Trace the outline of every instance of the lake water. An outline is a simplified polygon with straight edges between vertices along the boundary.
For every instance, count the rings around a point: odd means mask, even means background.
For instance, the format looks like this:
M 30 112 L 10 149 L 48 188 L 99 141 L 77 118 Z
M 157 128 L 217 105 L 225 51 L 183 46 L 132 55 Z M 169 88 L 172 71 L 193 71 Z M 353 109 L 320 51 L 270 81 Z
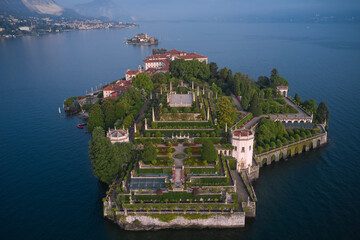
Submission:
M 223 23 L 192 23 L 158 22 L 141 24 L 141 27 L 129 30 L 106 30 L 73 32 L 0 41 L 0 204 L 0 239 L 7 239 L 237 239 L 354 239 L 360 235 L 360 190 L 359 186 L 360 174 L 359 126 L 360 82 L 360 25 L 353 24 Z M 81 122 L 78 118 L 59 116 L 58 109 L 64 99 L 70 96 L 81 95 L 100 84 L 122 78 L 127 68 L 135 69 L 151 51 L 151 47 L 128 46 L 124 44 L 125 39 L 140 32 L 144 32 L 159 38 L 159 47 L 197 52 L 207 56 L 221 67 L 225 66 L 256 78 L 260 75 L 268 75 L 274 66 L 290 83 L 290 92 L 292 96 L 297 92 L 303 99 L 314 98 L 318 102 L 325 101 L 330 109 L 329 145 L 323 148 L 260 169 L 260 178 L 254 185 L 259 200 L 256 219 L 248 221 L 245 229 L 219 230 L 170 230 L 154 232 L 125 232 L 102 217 L 102 202 L 106 189 L 92 174 L 88 153 L 89 134 L 75 127 Z

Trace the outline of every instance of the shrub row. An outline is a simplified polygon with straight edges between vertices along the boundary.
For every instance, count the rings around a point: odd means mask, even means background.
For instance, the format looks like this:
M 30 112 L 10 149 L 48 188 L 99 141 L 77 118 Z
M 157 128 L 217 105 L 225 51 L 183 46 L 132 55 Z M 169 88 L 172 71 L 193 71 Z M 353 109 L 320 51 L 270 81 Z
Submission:
M 172 173 L 172 169 L 170 168 L 139 168 L 138 171 L 139 174 L 170 174 Z
M 215 174 L 217 171 L 217 169 L 215 168 L 185 168 L 185 173 L 188 174 Z
M 214 201 L 216 199 L 219 201 L 223 200 L 222 199 L 222 195 L 220 194 L 210 194 L 194 196 L 192 193 L 186 192 L 166 192 L 168 193 L 164 193 L 161 195 L 135 195 L 135 200 L 138 201 L 152 201 L 165 202 L 166 204 L 166 201 L 175 203 L 180 201 L 185 202 L 188 200 L 196 201 L 200 201 L 200 199 L 202 199 L 207 202 L 209 198 L 211 200 L 209 201 Z

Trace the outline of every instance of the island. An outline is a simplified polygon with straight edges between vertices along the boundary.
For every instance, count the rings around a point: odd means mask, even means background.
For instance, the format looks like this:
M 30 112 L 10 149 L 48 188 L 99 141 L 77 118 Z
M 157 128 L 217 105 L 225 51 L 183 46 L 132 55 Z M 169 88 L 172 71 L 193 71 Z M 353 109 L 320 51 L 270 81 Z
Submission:
M 141 33 L 129 39 L 126 40 L 127 44 L 134 45 L 157 45 L 158 43 L 158 39 L 155 38 L 143 33 Z
M 103 199 L 103 216 L 126 230 L 155 230 L 173 228 L 240 228 L 245 226 L 247 219 L 256 217 L 256 206 L 259 200 L 252 184 L 258 178 L 262 167 L 326 145 L 329 116 L 329 109 L 323 101 L 319 105 L 312 99 L 303 101 L 297 93 L 293 99 L 289 95 L 289 82 L 279 75 L 278 69 L 273 68 L 269 77 L 261 76 L 255 81 L 247 75 L 240 72 L 233 74 L 232 70 L 225 67 L 220 70 L 215 62 L 208 63 L 208 58 L 202 55 L 173 50 L 164 53 L 151 55 L 144 60 L 145 66 L 130 78 L 125 77 L 83 97 L 72 97 L 63 102 L 67 108 L 88 113 L 87 130 L 93 135 L 88 147 L 93 173 L 100 181 L 109 185 L 109 189 Z M 148 66 L 149 61 L 155 65 Z

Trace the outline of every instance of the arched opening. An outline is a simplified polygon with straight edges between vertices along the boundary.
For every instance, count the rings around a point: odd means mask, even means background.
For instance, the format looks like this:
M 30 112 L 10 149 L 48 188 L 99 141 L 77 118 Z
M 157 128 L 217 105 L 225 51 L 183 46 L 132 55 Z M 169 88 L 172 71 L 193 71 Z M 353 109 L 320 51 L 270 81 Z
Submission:
M 262 163 L 262 165 L 265 165 L 267 161 L 267 158 L 263 158 Z
M 309 148 L 312 149 L 313 149 L 313 144 L 312 140 L 309 144 Z
M 294 121 L 294 123 L 298 123 L 298 121 Z
M 279 160 L 282 159 L 283 159 L 283 152 L 280 152 L 279 156 Z
M 302 121 L 301 119 L 300 123 L 304 123 L 303 119 Z
M 283 121 L 281 122 L 284 124 L 287 122 Z
M 321 144 L 320 140 L 321 139 L 317 140 L 317 146 L 318 148 Z
M 298 154 L 299 150 L 299 148 L 297 147 L 295 147 L 295 154 Z
M 275 155 L 272 155 L 271 158 L 271 162 L 275 161 Z
M 302 152 L 306 152 L 307 146 L 308 145 L 304 144 L 302 150 Z
M 287 157 L 290 156 L 291 156 L 291 149 L 288 149 L 287 152 Z

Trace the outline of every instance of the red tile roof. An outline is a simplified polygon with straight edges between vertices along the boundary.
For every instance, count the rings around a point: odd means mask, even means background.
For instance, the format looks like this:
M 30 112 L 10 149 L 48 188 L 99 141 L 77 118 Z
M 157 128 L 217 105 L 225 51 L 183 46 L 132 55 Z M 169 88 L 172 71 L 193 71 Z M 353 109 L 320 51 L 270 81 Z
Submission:
M 177 58 L 182 59 L 194 59 L 194 58 L 198 59 L 203 58 L 208 58 L 204 56 L 199 54 L 193 53 L 187 53 L 189 54 L 178 56 L 177 57 Z
M 288 87 L 286 86 L 277 86 L 277 89 L 286 90 L 288 90 Z
M 135 75 L 139 73 L 139 70 L 129 70 L 125 72 L 127 73 L 125 74 L 131 75 Z
M 248 136 L 252 135 L 252 132 L 248 130 L 237 130 L 235 131 L 234 131 L 233 135 L 234 133 L 234 135 L 239 137 L 240 136 Z

